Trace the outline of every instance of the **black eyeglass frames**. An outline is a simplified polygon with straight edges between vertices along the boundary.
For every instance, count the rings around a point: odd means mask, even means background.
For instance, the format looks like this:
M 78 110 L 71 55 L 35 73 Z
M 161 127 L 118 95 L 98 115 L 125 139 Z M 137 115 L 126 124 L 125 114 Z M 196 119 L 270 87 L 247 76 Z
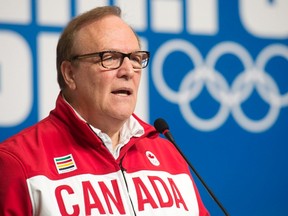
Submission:
M 124 60 L 125 57 L 128 57 L 131 62 L 134 69 L 142 69 L 147 67 L 149 61 L 150 53 L 147 51 L 137 51 L 129 53 L 124 53 L 116 51 L 101 51 L 103 52 L 98 52 L 72 56 L 70 59 L 70 61 L 85 59 L 89 58 L 98 57 L 100 58 L 99 61 L 94 62 L 97 63 L 101 62 L 101 64 L 104 68 L 109 69 L 115 69 L 119 68 L 122 64 Z

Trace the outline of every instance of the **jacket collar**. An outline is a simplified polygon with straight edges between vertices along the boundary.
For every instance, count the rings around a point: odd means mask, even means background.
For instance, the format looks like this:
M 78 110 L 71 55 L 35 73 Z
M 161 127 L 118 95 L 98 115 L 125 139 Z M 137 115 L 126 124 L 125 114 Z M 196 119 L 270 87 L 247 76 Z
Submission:
M 60 125 L 67 128 L 70 132 L 73 137 L 80 143 L 84 145 L 86 144 L 91 145 L 95 147 L 103 147 L 103 144 L 101 140 L 83 119 L 74 110 L 65 100 L 62 95 L 61 91 L 58 96 L 56 101 L 56 105 L 55 109 L 50 112 L 50 117 Z M 143 130 L 141 133 L 140 137 L 135 137 L 128 142 L 128 146 L 126 144 L 125 149 L 135 143 L 136 139 L 141 139 L 141 137 L 152 136 L 158 134 L 153 126 L 143 121 L 133 113 L 132 117 Z M 130 127 L 133 125 L 125 125 Z

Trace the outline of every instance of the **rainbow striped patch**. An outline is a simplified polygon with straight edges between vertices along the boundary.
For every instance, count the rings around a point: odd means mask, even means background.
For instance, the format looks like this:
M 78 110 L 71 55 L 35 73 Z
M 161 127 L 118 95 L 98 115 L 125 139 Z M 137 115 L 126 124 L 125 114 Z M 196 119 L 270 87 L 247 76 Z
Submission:
M 72 154 L 70 154 L 65 156 L 54 158 L 54 160 L 58 173 L 60 174 L 68 172 L 70 172 L 77 169 L 77 167 L 74 161 Z

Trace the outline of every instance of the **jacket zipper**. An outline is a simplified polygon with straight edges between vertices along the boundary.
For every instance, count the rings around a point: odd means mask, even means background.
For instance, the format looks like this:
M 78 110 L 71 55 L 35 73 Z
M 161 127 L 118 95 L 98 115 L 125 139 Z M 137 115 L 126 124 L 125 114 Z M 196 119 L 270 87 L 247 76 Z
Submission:
M 126 189 L 127 190 L 129 199 L 133 210 L 134 216 L 137 216 L 135 210 L 135 208 L 130 195 L 128 186 L 125 174 L 126 171 L 122 164 L 122 161 L 124 157 L 122 157 L 120 161 L 120 164 L 119 164 L 123 178 L 125 183 Z
M 122 157 L 120 161 L 119 165 L 122 175 L 122 176 L 124 180 L 125 185 L 127 192 L 130 202 L 133 212 L 134 216 L 137 216 L 135 210 L 134 205 L 131 198 L 129 191 L 127 182 L 125 174 L 126 169 L 125 171 L 125 169 L 122 165 L 122 161 L 124 157 Z M 94 131 L 87 122 L 87 125 L 90 129 L 101 141 L 104 147 L 105 146 L 107 148 L 103 141 Z M 107 150 L 109 151 L 108 148 Z

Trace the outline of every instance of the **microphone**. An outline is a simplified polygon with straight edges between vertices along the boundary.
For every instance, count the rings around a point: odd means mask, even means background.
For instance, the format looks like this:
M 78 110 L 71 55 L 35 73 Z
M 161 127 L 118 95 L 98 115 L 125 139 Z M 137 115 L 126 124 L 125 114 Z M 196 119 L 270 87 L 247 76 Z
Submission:
M 226 216 L 230 216 L 224 207 L 217 198 L 212 191 L 205 182 L 194 167 L 186 157 L 181 150 L 175 141 L 169 129 L 169 127 L 167 123 L 164 119 L 160 118 L 159 118 L 154 121 L 154 126 L 157 131 L 161 134 L 162 134 L 173 144 L 184 159 L 187 163 L 191 169 L 200 181 L 209 194 L 212 198 L 217 204 Z

